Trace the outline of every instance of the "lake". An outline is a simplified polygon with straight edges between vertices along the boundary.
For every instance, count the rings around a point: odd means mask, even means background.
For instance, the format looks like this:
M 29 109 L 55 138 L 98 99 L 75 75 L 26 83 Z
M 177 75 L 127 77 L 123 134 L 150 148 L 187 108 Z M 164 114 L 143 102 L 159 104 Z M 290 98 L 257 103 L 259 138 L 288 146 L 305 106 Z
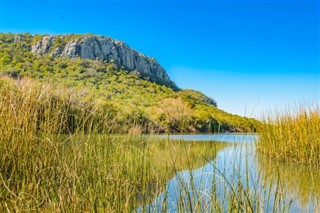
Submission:
M 165 210 L 167 212 L 175 212 L 182 211 L 187 212 L 196 211 L 203 212 L 220 211 L 225 212 L 231 209 L 237 209 L 241 208 L 241 202 L 237 201 L 250 202 L 251 210 L 255 212 L 261 211 L 266 212 L 278 212 L 282 211 L 289 212 L 316 212 L 320 211 L 320 171 L 316 168 L 297 165 L 287 165 L 268 161 L 259 156 L 255 150 L 255 143 L 258 139 L 258 135 L 232 134 L 218 134 L 206 135 L 203 134 L 199 135 L 162 135 L 156 137 L 168 138 L 172 140 L 177 139 L 182 139 L 188 141 L 221 141 L 232 143 L 225 148 L 219 150 L 215 158 L 207 161 L 203 166 L 192 170 L 186 170 L 178 171 L 166 184 L 165 189 L 159 194 L 147 205 L 138 209 L 138 211 L 157 212 Z

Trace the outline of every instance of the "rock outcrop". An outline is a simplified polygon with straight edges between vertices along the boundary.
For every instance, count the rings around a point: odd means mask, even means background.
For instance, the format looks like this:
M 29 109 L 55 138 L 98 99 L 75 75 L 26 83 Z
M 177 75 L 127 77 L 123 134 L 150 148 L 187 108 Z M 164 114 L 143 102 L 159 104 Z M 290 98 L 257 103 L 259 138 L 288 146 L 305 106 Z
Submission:
M 139 72 L 141 76 L 151 81 L 168 86 L 175 89 L 178 87 L 171 81 L 167 73 L 156 60 L 153 59 L 142 54 L 131 48 L 126 44 L 108 37 L 92 35 L 58 35 L 54 36 L 44 35 L 39 38 L 32 46 L 31 51 L 39 55 L 49 55 L 53 57 L 60 57 L 75 58 L 79 57 L 85 59 L 100 60 L 108 62 L 112 62 L 119 66 L 124 68 L 129 71 Z

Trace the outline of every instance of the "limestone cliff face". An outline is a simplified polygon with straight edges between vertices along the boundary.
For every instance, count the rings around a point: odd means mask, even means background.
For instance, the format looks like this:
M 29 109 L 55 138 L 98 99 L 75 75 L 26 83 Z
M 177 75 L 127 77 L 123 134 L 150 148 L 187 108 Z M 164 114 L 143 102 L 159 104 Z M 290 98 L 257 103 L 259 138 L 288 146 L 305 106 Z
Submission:
M 147 57 L 133 49 L 124 43 L 108 37 L 92 35 L 60 35 L 52 36 L 44 35 L 32 46 L 31 51 L 39 55 L 49 55 L 53 57 L 59 57 L 76 58 L 78 57 L 86 59 L 96 59 L 114 63 L 121 67 L 122 66 L 129 71 L 137 71 L 144 77 L 152 81 L 169 86 L 176 89 L 176 86 L 170 79 L 167 73 L 156 60 L 149 57 Z

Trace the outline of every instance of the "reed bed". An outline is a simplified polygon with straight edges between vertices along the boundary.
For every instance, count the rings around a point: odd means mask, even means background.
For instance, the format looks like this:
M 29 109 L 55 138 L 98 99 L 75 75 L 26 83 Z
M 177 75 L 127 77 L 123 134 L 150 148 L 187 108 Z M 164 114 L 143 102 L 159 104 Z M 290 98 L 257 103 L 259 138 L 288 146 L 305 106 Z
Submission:
M 189 182 L 182 178 L 178 178 L 177 186 L 179 190 L 174 209 L 181 212 L 252 212 L 263 211 L 269 196 L 265 197 L 265 189 L 259 189 L 258 184 L 261 180 L 260 176 L 253 181 L 250 173 L 249 158 L 243 162 L 245 166 L 244 175 L 242 167 L 231 167 L 232 176 L 225 168 L 229 165 L 227 161 L 225 167 L 217 168 L 213 162 L 218 151 L 226 147 L 226 144 L 213 142 L 189 142 L 148 136 L 129 134 L 122 135 L 116 134 L 115 129 L 120 129 L 127 124 L 131 129 L 140 128 L 134 121 L 123 123 L 118 121 L 115 112 L 104 103 L 94 101 L 87 97 L 83 98 L 81 94 L 65 88 L 55 88 L 49 85 L 37 84 L 31 81 L 0 80 L 0 212 L 152 212 L 149 204 L 157 197 L 163 194 L 163 198 L 156 206 L 155 212 L 164 212 L 169 210 L 169 191 L 166 184 L 169 180 L 184 170 L 190 171 Z M 214 175 L 213 181 L 204 188 L 198 188 L 199 184 L 205 184 L 205 180 L 196 181 L 197 179 L 191 171 L 208 163 L 212 164 L 213 168 L 209 171 Z M 272 196 L 275 203 L 273 207 L 274 211 L 286 211 L 290 205 L 279 195 L 284 191 L 280 185 Z M 247 157 L 251 154 L 242 153 Z
M 308 107 L 300 107 L 285 113 L 276 113 L 278 116 L 269 116 L 269 118 L 265 120 L 265 126 L 259 131 L 260 138 L 257 144 L 258 151 L 263 155 L 271 159 L 282 162 L 287 162 L 299 164 L 305 164 L 317 166 L 320 166 L 320 111 L 319 104 Z
M 117 122 L 114 113 L 105 106 L 90 100 L 83 100 L 80 95 L 71 90 L 55 88 L 49 85 L 37 84 L 31 81 L 13 81 L 0 79 L 0 212 L 7 212 L 35 211 L 42 212 L 132 212 L 140 205 L 144 205 L 163 190 L 162 185 L 179 170 L 200 167 L 206 162 L 202 156 L 210 159 L 225 145 L 216 143 L 199 143 L 175 141 L 132 135 L 115 135 L 113 129 L 121 129 L 123 124 Z

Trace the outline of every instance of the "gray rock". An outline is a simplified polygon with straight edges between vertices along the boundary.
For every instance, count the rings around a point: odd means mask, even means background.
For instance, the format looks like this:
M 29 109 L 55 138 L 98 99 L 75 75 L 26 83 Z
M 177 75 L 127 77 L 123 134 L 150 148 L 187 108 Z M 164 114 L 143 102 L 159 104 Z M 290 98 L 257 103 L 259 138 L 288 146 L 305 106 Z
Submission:
M 32 46 L 32 52 L 34 52 L 40 54 L 45 54 L 49 53 L 49 52 L 51 49 L 53 45 L 53 43 L 54 37 L 49 36 L 45 36 L 41 39 L 43 40 L 38 41 L 35 45 Z
M 14 42 L 19 42 L 23 39 L 23 35 L 21 34 L 16 34 L 14 37 Z
M 88 35 L 78 36 L 66 42 L 66 44 L 58 47 L 53 48 L 54 40 L 57 36 L 46 36 L 48 35 L 42 37 L 42 39 L 32 46 L 31 51 L 39 55 L 49 55 L 53 57 L 59 57 L 74 58 L 78 57 L 86 59 L 99 60 L 112 62 L 121 67 L 125 67 L 129 71 L 137 71 L 141 73 L 141 75 L 155 82 L 169 86 L 176 89 L 176 85 L 171 81 L 167 73 L 156 60 L 146 56 L 129 47 L 128 45 L 122 42 L 114 40 L 108 37 L 92 35 Z M 67 36 L 59 35 L 62 39 Z

